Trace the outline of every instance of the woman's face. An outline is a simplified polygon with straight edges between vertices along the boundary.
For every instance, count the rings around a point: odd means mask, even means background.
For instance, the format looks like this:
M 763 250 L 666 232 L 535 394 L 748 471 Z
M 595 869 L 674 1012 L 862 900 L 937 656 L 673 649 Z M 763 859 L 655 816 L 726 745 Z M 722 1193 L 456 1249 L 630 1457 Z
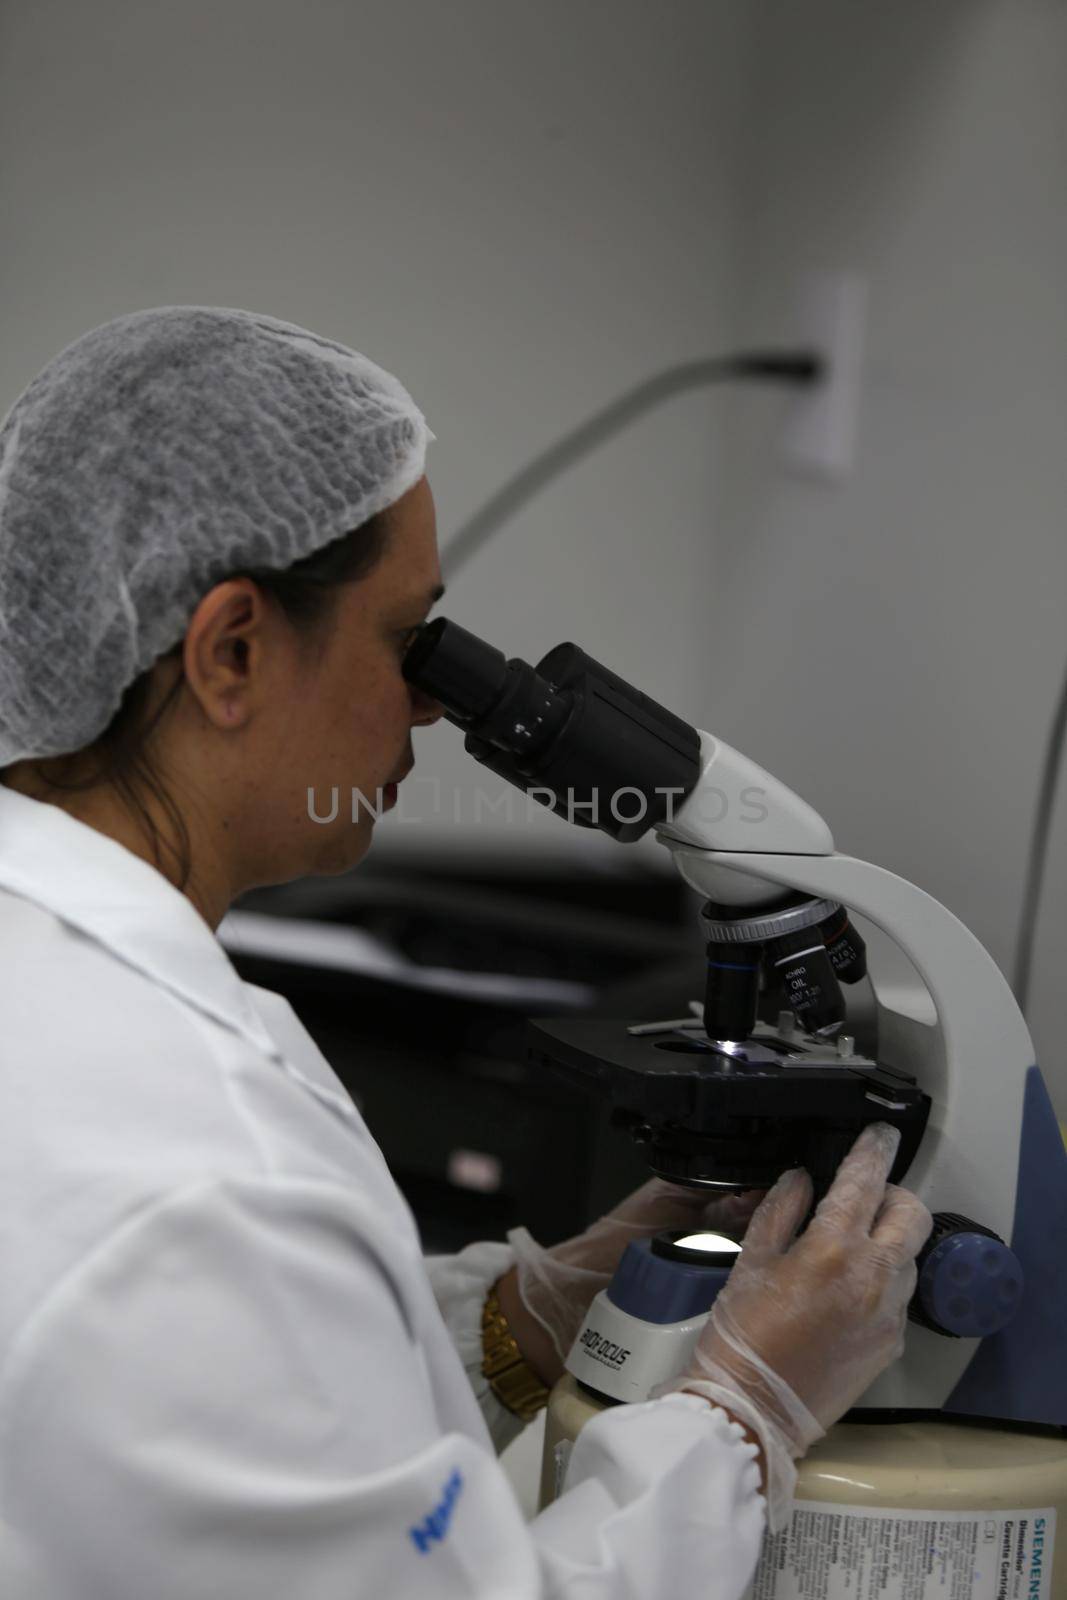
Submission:
M 415 690 L 402 675 L 402 661 L 414 634 L 443 590 L 436 540 L 435 506 L 425 477 L 392 508 L 389 534 L 382 557 L 368 576 L 341 589 L 325 646 L 314 667 L 313 679 L 298 696 L 293 727 L 294 744 L 304 753 L 291 763 L 301 802 L 301 823 L 319 871 L 341 871 L 357 862 L 369 847 L 376 812 L 395 803 L 396 788 L 413 767 L 412 727 L 437 721 L 442 709 Z M 338 816 L 332 823 L 313 820 L 331 815 L 336 787 Z
M 355 865 L 369 848 L 376 814 L 396 802 L 394 786 L 408 774 L 414 761 L 411 728 L 436 722 L 442 709 L 410 686 L 402 675 L 402 659 L 414 633 L 442 592 L 433 498 L 425 477 L 391 508 L 385 553 L 367 576 L 339 589 L 332 614 L 305 640 L 286 624 L 279 648 L 265 656 L 259 714 L 248 727 L 243 753 L 251 762 L 243 782 L 245 803 L 236 807 L 258 861 L 249 861 L 244 876 L 266 884 L 309 873 L 336 873 Z

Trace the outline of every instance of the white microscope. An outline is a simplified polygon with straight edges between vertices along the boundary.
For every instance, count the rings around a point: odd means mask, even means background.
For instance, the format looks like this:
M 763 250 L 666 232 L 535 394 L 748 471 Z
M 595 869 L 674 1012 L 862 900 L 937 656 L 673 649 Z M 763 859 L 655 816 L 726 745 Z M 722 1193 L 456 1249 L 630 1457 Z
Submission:
M 923 1600 L 926 1594 L 1034 1600 L 1067 1594 L 1067 1555 L 1055 1560 L 1056 1514 L 1067 1531 L 1067 1154 L 1020 1009 L 996 963 L 957 918 L 918 887 L 879 867 L 835 852 L 829 827 L 805 802 L 737 751 L 674 716 L 570 644 L 557 646 L 533 669 L 442 618 L 424 627 L 405 661 L 405 676 L 443 704 L 474 757 L 565 817 L 628 842 L 653 829 L 685 880 L 707 898 L 701 913 L 709 973 L 700 1015 L 649 1026 L 577 1016 L 530 1026 L 530 1060 L 601 1084 L 659 1176 L 712 1191 L 766 1187 L 787 1167 L 805 1165 L 821 1193 L 864 1124 L 887 1120 L 902 1129 L 893 1181 L 905 1178 L 936 1216 L 922 1257 L 905 1353 L 802 1463 L 792 1529 L 771 1541 L 755 1583 L 758 1600 L 800 1597 L 815 1561 L 822 1594 Z M 634 1256 L 594 1307 L 549 1410 L 544 1493 L 550 1498 L 576 1430 L 607 1404 L 644 1401 L 654 1383 L 683 1370 L 715 1288 L 695 1289 L 700 1255 L 668 1238 L 657 1261 Z M 866 977 L 865 951 L 849 913 L 868 919 L 905 954 L 926 991 L 926 1016 L 869 973 L 876 1004 L 876 1050 L 857 1051 L 839 986 Z M 863 1566 L 879 1539 L 896 1551 L 899 1583 Z M 669 1321 L 641 1300 L 658 1284 L 675 1310 L 704 1306 Z M 871 1541 L 843 1538 L 833 1518 L 864 1518 Z M 712 1251 L 709 1282 L 723 1267 Z

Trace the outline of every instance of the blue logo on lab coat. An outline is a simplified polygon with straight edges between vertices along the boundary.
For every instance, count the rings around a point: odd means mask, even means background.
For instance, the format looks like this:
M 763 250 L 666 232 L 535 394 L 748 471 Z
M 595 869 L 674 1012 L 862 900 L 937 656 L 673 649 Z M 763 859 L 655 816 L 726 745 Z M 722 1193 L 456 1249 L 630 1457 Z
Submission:
M 445 1485 L 440 1500 L 419 1525 L 409 1529 L 409 1536 L 420 1554 L 430 1553 L 432 1544 L 441 1542 L 447 1534 L 457 1499 L 464 1485 L 462 1474 L 457 1467 L 452 1473 Z

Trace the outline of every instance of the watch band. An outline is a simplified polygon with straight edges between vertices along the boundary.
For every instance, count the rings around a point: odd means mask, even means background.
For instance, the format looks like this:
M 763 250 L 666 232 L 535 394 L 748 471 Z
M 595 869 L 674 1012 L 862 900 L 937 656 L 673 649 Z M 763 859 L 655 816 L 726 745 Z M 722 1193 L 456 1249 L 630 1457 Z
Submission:
M 524 1422 L 529 1422 L 548 1403 L 549 1391 L 522 1355 L 500 1306 L 495 1284 L 487 1294 L 482 1314 L 483 1373 L 497 1399 Z

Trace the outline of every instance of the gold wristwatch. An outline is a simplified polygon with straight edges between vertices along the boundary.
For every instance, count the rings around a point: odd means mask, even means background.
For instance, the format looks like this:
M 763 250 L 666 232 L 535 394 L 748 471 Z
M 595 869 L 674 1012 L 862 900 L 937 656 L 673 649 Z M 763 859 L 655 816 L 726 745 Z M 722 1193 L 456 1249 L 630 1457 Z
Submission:
M 522 1355 L 500 1306 L 495 1284 L 489 1291 L 484 1304 L 482 1318 L 483 1373 L 489 1381 L 492 1391 L 505 1407 L 525 1422 L 529 1422 L 548 1403 L 549 1391 Z

